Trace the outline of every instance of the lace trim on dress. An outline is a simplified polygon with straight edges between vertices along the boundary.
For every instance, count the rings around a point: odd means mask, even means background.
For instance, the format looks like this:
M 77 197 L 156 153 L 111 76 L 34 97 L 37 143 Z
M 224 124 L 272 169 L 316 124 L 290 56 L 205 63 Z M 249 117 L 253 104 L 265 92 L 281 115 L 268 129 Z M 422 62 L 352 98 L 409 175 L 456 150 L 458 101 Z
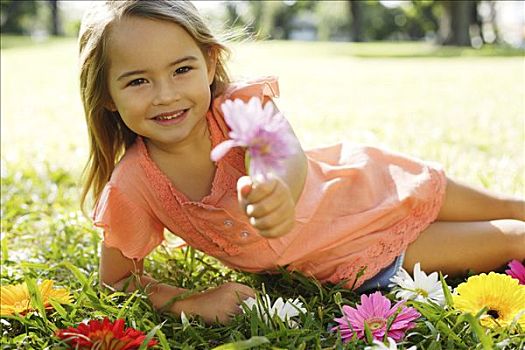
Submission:
M 241 250 L 241 248 L 237 245 L 232 243 L 227 239 L 223 236 L 215 233 L 214 228 L 209 226 L 206 222 L 201 223 L 207 230 L 208 235 L 213 242 L 214 243 L 222 248 L 222 250 L 228 254 L 228 255 L 232 256 L 240 254 Z
M 216 204 L 225 191 L 235 191 L 236 186 L 236 182 L 234 178 L 224 170 L 225 162 L 234 163 L 235 169 L 237 164 L 242 163 L 243 155 L 239 153 L 240 148 L 237 152 L 231 152 L 225 159 L 218 162 L 216 172 L 209 195 L 204 198 L 201 202 L 193 202 L 189 201 L 184 194 L 179 192 L 163 172 L 158 167 L 149 156 L 143 139 L 139 137 L 138 140 L 141 164 L 160 201 L 166 209 L 170 216 L 176 218 L 183 231 L 180 236 L 190 245 L 210 255 L 217 255 L 224 252 L 229 255 L 236 255 L 240 253 L 240 247 L 228 241 L 219 234 L 215 232 L 214 228 L 208 226 L 205 234 L 200 233 L 193 225 L 182 205 L 185 204 L 203 207 Z M 212 139 L 212 144 L 218 144 L 224 137 L 220 134 L 220 130 L 211 119 L 209 127 Z
M 446 179 L 443 173 L 439 170 L 431 169 L 432 174 L 430 182 L 432 187 L 436 189 L 436 194 L 432 200 L 419 206 L 406 218 L 391 228 L 382 240 L 360 253 L 349 263 L 343 264 L 337 267 L 333 275 L 321 282 L 325 282 L 338 283 L 343 280 L 348 280 L 346 287 L 355 289 L 360 286 L 364 281 L 369 279 L 376 275 L 380 270 L 394 261 L 399 254 L 405 250 L 409 244 L 415 240 L 422 231 L 428 227 L 428 225 L 434 221 L 442 205 L 446 186 Z M 364 274 L 356 281 L 356 276 L 360 270 L 366 267 Z M 386 262 L 388 263 L 384 266 L 379 262 Z M 380 255 L 382 259 L 375 259 Z
M 169 215 L 177 219 L 177 223 L 181 226 L 182 231 L 181 236 L 188 244 L 211 255 L 219 253 L 221 249 L 211 242 L 194 228 L 191 222 L 187 217 L 181 206 L 181 200 L 179 192 L 175 189 L 171 182 L 161 170 L 157 166 L 149 156 L 142 137 L 137 138 L 140 156 L 140 163 L 144 170 L 148 179 L 160 201 L 165 208 Z

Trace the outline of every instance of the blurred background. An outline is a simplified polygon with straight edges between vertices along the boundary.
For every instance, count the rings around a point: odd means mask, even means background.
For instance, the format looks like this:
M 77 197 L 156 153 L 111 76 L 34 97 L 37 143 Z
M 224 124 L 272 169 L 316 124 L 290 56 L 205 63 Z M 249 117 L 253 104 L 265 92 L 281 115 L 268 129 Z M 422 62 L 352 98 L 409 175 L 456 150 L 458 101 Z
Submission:
M 281 96 L 277 101 L 305 148 L 341 141 L 371 143 L 442 163 L 450 175 L 484 187 L 525 196 L 525 1 L 377 1 L 193 1 L 215 29 L 246 28 L 249 39 L 231 43 L 233 55 L 229 67 L 234 78 L 252 78 L 268 75 L 279 76 Z M 25 1 L 1 0 L 1 140 L 2 178 L 18 179 L 17 170 L 26 167 L 37 167 L 45 176 L 47 169 L 60 167 L 77 181 L 88 154 L 88 141 L 78 86 L 77 35 L 82 15 L 94 2 L 90 1 Z
M 506 44 L 516 47 L 525 47 L 525 4 L 521 1 L 448 1 L 426 0 L 387 1 L 369 0 L 323 1 L 305 0 L 301 1 L 193 1 L 215 25 L 222 27 L 246 27 L 257 39 L 274 40 L 293 40 L 350 41 L 354 42 L 387 40 L 391 41 L 422 40 L 442 45 L 470 46 L 478 48 L 485 44 Z M 80 25 L 80 19 L 84 10 L 89 8 L 91 1 L 37 1 L 1 0 L 1 19 L 2 33 L 28 35 L 37 40 L 43 40 L 50 35 L 76 36 Z
M 357 42 L 386 40 L 391 41 L 425 41 L 441 45 L 455 45 L 479 48 L 486 44 L 506 44 L 515 47 L 525 48 L 525 4 L 521 1 L 449 1 L 427 0 L 386 1 L 372 0 L 322 1 L 304 0 L 300 1 L 289 0 L 285 1 L 193 1 L 217 27 L 246 27 L 257 39 L 270 40 L 343 41 Z M 44 40 L 49 36 L 77 36 L 82 12 L 89 7 L 92 1 L 35 1 L 1 0 L 1 32 L 30 36 L 36 40 Z

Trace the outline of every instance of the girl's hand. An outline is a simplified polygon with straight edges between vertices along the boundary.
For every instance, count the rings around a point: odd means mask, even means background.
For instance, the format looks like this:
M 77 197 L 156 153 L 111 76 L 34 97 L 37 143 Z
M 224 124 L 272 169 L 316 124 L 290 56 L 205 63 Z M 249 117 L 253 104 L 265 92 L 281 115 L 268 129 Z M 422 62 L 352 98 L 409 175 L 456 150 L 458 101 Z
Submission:
M 241 302 L 249 297 L 255 297 L 254 291 L 249 287 L 239 283 L 229 282 L 217 287 L 198 294 L 193 295 L 176 303 L 173 308 L 173 312 L 179 315 L 182 310 L 185 314 L 201 316 L 207 324 L 211 324 L 217 322 L 224 325 L 229 324 L 233 316 L 242 313 Z
M 237 183 L 237 189 L 239 202 L 243 210 L 249 218 L 250 223 L 254 228 L 258 229 L 260 234 L 265 237 L 272 238 L 280 237 L 290 232 L 294 225 L 295 211 L 295 204 L 289 187 L 282 179 L 276 176 L 272 176 L 267 179 L 257 179 L 254 183 L 249 176 L 242 176 Z

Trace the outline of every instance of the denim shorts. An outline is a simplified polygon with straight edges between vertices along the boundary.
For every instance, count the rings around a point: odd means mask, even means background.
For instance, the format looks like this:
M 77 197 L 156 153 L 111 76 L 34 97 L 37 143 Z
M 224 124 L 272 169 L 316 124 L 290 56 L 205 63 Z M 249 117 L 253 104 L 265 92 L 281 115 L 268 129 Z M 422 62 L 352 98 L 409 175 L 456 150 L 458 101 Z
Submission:
M 360 293 L 366 292 L 377 289 L 388 289 L 388 285 L 391 283 L 390 280 L 399 270 L 402 266 L 404 259 L 404 253 L 403 253 L 395 259 L 391 264 L 381 270 L 374 276 L 370 279 L 365 281 L 361 286 L 355 290 Z

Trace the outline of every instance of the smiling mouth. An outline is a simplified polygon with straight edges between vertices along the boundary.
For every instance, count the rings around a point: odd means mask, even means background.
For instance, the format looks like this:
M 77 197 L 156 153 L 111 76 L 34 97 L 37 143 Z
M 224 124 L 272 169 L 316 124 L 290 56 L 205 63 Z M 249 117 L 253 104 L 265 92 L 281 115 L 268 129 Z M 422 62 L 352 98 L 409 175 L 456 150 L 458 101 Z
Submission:
M 187 110 L 188 109 L 184 109 L 170 114 L 165 114 L 157 116 L 152 119 L 156 120 L 160 120 L 163 121 L 172 120 L 177 118 L 184 114 Z

